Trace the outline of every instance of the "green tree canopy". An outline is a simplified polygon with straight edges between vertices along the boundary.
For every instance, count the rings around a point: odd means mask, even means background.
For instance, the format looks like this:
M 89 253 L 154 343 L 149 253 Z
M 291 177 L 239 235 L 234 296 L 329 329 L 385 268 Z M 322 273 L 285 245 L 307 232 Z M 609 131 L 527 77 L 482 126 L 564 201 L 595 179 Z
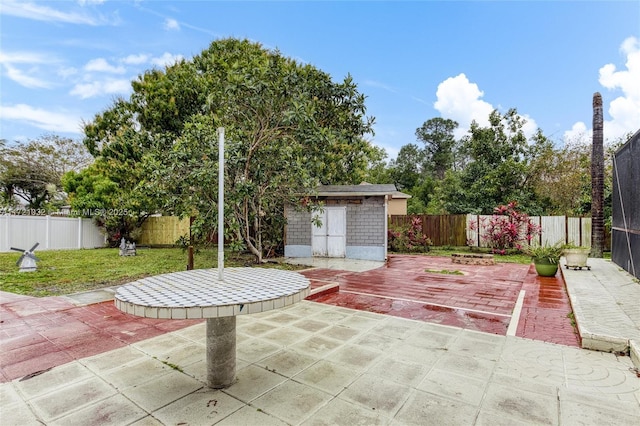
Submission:
M 128 100 L 121 99 L 85 126 L 85 142 L 93 154 L 102 158 L 109 171 L 108 176 L 127 173 L 138 181 L 130 194 L 142 194 L 150 200 L 157 200 L 157 209 L 181 216 L 196 216 L 195 231 L 204 238 L 217 228 L 217 127 L 224 127 L 226 136 L 225 217 L 227 236 L 237 243 L 241 242 L 259 259 L 281 243 L 284 226 L 283 207 L 286 201 L 292 202 L 302 193 L 313 189 L 319 184 L 359 183 L 365 176 L 368 163 L 378 155 L 364 137 L 372 131 L 373 119 L 366 117 L 365 99 L 349 75 L 340 83 L 334 83 L 329 75 L 310 65 L 303 65 L 248 40 L 225 39 L 215 41 L 204 51 L 190 60 L 183 60 L 163 70 L 150 70 L 133 82 L 133 93 Z
M 407 190 L 410 191 L 423 177 L 425 158 L 424 151 L 418 146 L 413 143 L 402 146 L 395 160 L 392 160 L 390 166 L 392 179 L 397 189 L 403 191 Z
M 516 109 L 510 109 L 504 116 L 495 110 L 491 113 L 489 119 L 489 126 L 483 128 L 473 121 L 468 136 L 463 138 L 461 151 L 465 158 L 466 166 L 458 172 L 450 171 L 439 186 L 435 197 L 436 203 L 449 213 L 474 213 L 491 214 L 495 206 L 517 201 L 523 210 L 530 214 L 540 214 L 542 210 L 536 198 L 530 174 L 531 163 L 538 154 L 544 151 L 543 145 L 549 143 L 540 130 L 529 142 L 523 132 L 524 119 L 518 115 Z
M 435 117 L 425 122 L 421 127 L 416 130 L 416 137 L 425 144 L 424 152 L 426 168 L 435 175 L 437 179 L 442 180 L 448 170 L 452 169 L 454 163 L 456 142 L 454 132 L 459 125 L 456 121 L 439 117 Z
M 62 192 L 61 178 L 66 172 L 80 169 L 87 166 L 91 161 L 91 157 L 81 142 L 51 134 L 47 134 L 37 139 L 8 145 L 5 140 L 0 145 L 0 187 L 2 202 L 6 205 L 15 205 L 19 200 L 30 209 L 46 211 L 57 208 L 65 202 L 65 196 Z
M 129 241 L 135 241 L 137 237 L 143 222 L 153 211 L 155 203 L 139 191 L 132 192 L 134 188 L 130 180 L 124 179 L 122 175 L 114 176 L 109 172 L 110 166 L 106 164 L 104 159 L 99 157 L 92 165 L 78 172 L 72 171 L 65 174 L 62 179 L 63 187 L 67 194 L 74 215 L 92 218 L 96 223 L 106 231 L 109 245 L 115 247 L 120 243 L 120 239 L 124 238 Z

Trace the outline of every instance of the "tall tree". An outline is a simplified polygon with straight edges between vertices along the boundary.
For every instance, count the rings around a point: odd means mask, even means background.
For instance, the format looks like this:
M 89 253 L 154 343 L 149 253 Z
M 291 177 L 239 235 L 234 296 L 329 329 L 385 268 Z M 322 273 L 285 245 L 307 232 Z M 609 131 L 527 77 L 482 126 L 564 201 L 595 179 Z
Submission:
M 391 170 L 388 166 L 386 160 L 388 156 L 386 149 L 372 145 L 370 159 L 366 174 L 364 177 L 364 181 L 374 184 L 389 184 L 394 182 L 391 176 Z
M 584 209 L 585 201 L 589 202 L 587 212 L 590 208 L 591 190 L 589 166 L 590 168 L 590 143 L 579 140 L 568 141 L 560 148 L 556 148 L 549 142 L 546 146 L 542 146 L 538 156 L 532 162 L 530 171 L 532 186 L 539 201 L 544 209 L 544 213 L 550 215 L 582 215 L 586 213 Z
M 128 241 L 136 241 L 143 223 L 150 214 L 154 213 L 156 204 L 154 200 L 144 196 L 142 192 L 135 190 L 133 183 L 121 175 L 117 176 L 112 174 L 111 166 L 102 158 L 98 157 L 96 161 L 88 167 L 78 172 L 72 171 L 65 174 L 62 179 L 63 187 L 67 194 L 73 213 L 78 216 L 91 218 L 100 227 L 106 232 L 108 245 L 115 247 L 119 245 L 121 238 L 125 238 Z
M 416 129 L 416 137 L 425 144 L 424 152 L 426 165 L 435 175 L 440 180 L 444 179 L 445 172 L 451 169 L 454 163 L 454 150 L 456 143 L 454 132 L 458 125 L 456 121 L 439 117 L 427 120 L 420 128 Z
M 518 115 L 516 109 L 511 109 L 502 116 L 496 109 L 489 115 L 489 127 L 480 127 L 474 120 L 467 137 L 463 138 L 461 150 L 466 157 L 467 164 L 462 170 L 448 172 L 435 190 L 434 203 L 429 210 L 443 210 L 450 213 L 472 213 L 491 214 L 495 206 L 507 204 L 516 200 L 523 210 L 530 214 L 540 214 L 540 207 L 536 200 L 529 174 L 531 161 L 538 151 L 535 147 L 545 140 L 539 131 L 531 146 L 523 131 L 524 119 Z
M 597 91 L 593 96 L 593 134 L 591 164 L 592 200 L 591 205 L 592 227 L 592 239 L 591 256 L 600 258 L 603 256 L 604 242 L 604 158 L 603 135 L 603 118 L 602 97 Z
M 409 191 L 418 183 L 422 176 L 425 159 L 423 150 L 413 143 L 402 146 L 395 160 L 392 161 L 390 165 L 392 179 L 398 190 L 405 191 Z
M 0 144 L 0 190 L 2 194 L 2 199 L 5 204 L 14 205 L 19 201 L 24 204 L 30 209 L 46 211 L 56 208 L 65 201 L 66 196 L 62 192 L 61 178 L 67 172 L 73 170 L 79 170 L 87 166 L 91 161 L 91 157 L 81 142 L 51 134 L 46 134 L 37 139 L 24 142 L 17 142 L 11 146 L 6 143 Z
M 224 39 L 215 41 L 200 54 L 161 70 L 149 71 L 133 82 L 133 93 L 129 100 L 121 100 L 87 125 L 85 142 L 110 164 L 128 165 L 136 170 L 139 180 L 134 191 L 159 201 L 158 208 L 173 214 L 196 217 L 194 231 L 205 237 L 217 227 L 217 127 L 224 127 L 226 136 L 225 173 L 226 204 L 225 217 L 227 237 L 251 251 L 259 261 L 281 243 L 284 226 L 283 206 L 286 201 L 294 201 L 301 191 L 310 190 L 320 183 L 360 183 L 375 150 L 363 137 L 372 131 L 373 119 L 366 117 L 365 99 L 349 75 L 341 83 L 334 83 L 329 75 L 310 65 L 303 65 L 248 40 Z

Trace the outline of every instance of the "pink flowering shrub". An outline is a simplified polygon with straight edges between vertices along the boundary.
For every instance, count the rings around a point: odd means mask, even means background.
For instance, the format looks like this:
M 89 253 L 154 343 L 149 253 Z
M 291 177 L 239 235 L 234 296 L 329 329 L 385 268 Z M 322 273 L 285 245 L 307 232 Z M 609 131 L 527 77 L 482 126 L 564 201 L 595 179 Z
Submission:
M 541 228 L 532 222 L 528 215 L 520 212 L 516 208 L 517 204 L 515 201 L 505 205 L 500 205 L 494 209 L 494 214 L 489 218 L 481 218 L 479 224 L 474 221 L 470 223 L 470 230 L 480 230 L 480 238 L 491 248 L 493 253 L 505 255 L 511 248 L 522 252 L 523 247 L 530 245 L 533 238 L 541 233 Z M 467 243 L 473 243 L 471 240 Z
M 422 221 L 419 217 L 413 216 L 410 224 L 390 226 L 388 232 L 388 245 L 390 250 L 396 252 L 427 252 L 432 243 L 430 239 L 426 235 L 422 233 Z

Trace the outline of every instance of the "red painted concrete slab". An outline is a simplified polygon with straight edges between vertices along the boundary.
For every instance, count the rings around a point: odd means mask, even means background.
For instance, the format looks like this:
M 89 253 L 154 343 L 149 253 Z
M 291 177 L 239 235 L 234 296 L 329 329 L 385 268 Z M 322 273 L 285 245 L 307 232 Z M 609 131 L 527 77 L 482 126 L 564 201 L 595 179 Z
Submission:
M 2 352 L 0 359 L 0 382 L 16 379 L 78 359 L 94 355 L 195 324 L 196 320 L 152 320 L 139 318 L 124 314 L 116 309 L 112 301 L 79 307 L 61 298 L 36 298 L 0 293 L 0 348 Z
M 452 264 L 450 257 L 408 256 L 390 256 L 387 266 L 362 273 L 330 270 L 303 271 L 303 274 L 313 280 L 336 280 L 340 285 L 339 292 L 312 298 L 317 302 L 380 313 L 497 334 L 505 335 L 521 289 L 526 291 L 516 336 L 579 347 L 579 338 L 568 315 L 572 311 L 561 274 L 553 278 L 538 277 L 531 265 L 501 263 L 483 266 Z M 458 271 L 464 275 L 446 274 L 442 271 Z
M 527 278 L 523 284 L 523 288 L 526 293 L 516 335 L 536 340 L 573 346 L 580 346 L 580 340 L 570 315 L 572 311 L 565 284 L 560 271 L 553 277 L 538 277 L 532 264 L 531 265 Z

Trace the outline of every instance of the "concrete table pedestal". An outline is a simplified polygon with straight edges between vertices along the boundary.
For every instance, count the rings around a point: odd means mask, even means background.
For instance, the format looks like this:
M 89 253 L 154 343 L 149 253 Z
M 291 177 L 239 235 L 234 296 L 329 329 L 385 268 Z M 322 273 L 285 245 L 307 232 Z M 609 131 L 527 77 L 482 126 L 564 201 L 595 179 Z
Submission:
M 235 383 L 236 361 L 236 316 L 273 310 L 301 301 L 309 295 L 310 289 L 309 280 L 298 273 L 273 269 L 253 268 L 224 268 L 223 280 L 219 280 L 218 271 L 213 269 L 184 271 L 145 278 L 118 288 L 115 297 L 115 304 L 118 309 L 129 314 L 148 318 L 169 319 L 206 319 L 206 339 L 207 385 L 212 388 L 225 388 Z
M 235 382 L 236 362 L 236 316 L 231 317 L 211 318 L 206 320 L 206 348 L 207 370 L 207 383 L 210 388 L 225 388 L 231 385 Z

